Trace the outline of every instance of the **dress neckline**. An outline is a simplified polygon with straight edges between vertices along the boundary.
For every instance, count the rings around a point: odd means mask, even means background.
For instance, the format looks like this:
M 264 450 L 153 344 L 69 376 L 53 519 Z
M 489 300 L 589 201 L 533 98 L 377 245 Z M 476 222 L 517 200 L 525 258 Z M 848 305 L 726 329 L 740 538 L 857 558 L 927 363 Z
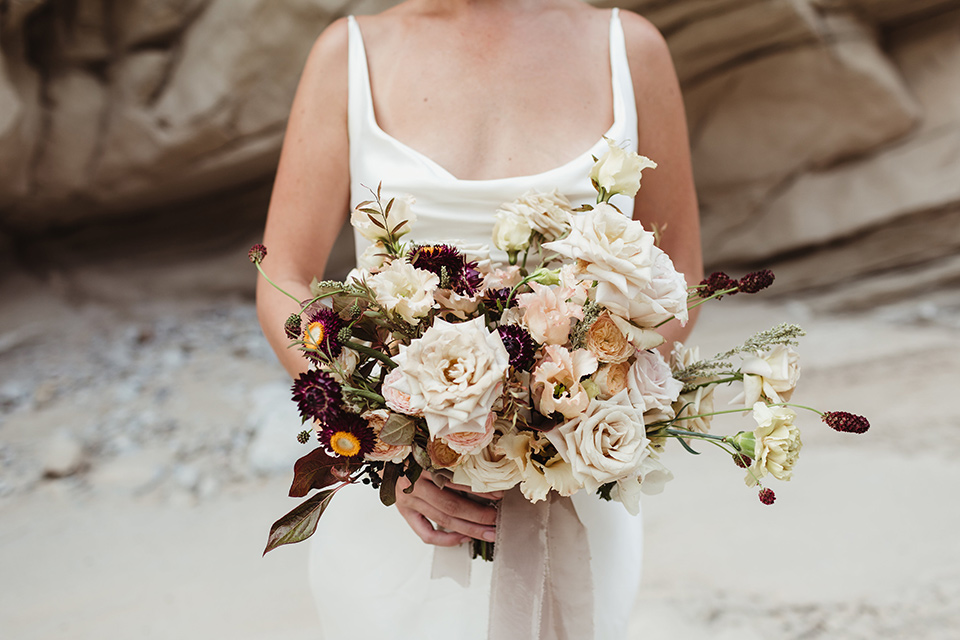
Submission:
M 608 54 L 610 65 L 610 80 L 614 117 L 611 125 L 591 147 L 562 165 L 534 174 L 479 179 L 459 178 L 427 155 L 415 149 L 383 130 L 378 123 L 374 109 L 368 62 L 362 33 L 354 16 L 350 15 L 348 21 L 357 40 L 358 47 L 362 60 L 362 74 L 361 83 L 365 92 L 364 109 L 367 122 L 371 131 L 383 140 L 429 167 L 441 178 L 451 182 L 475 185 L 502 185 L 518 181 L 537 180 L 561 173 L 570 168 L 592 160 L 599 150 L 606 148 L 606 139 L 614 137 L 615 132 L 623 117 L 624 104 L 618 76 L 618 68 L 615 53 L 615 33 L 620 25 L 617 8 L 612 8 L 608 34 Z M 621 46 L 623 40 L 621 27 L 619 31 Z

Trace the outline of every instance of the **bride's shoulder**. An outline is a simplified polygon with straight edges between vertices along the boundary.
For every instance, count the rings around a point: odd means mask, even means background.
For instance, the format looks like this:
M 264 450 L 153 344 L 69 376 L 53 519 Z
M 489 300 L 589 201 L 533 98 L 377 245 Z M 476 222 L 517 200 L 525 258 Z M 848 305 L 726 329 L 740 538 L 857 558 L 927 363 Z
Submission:
M 620 10 L 620 14 L 628 60 L 632 69 L 642 70 L 642 73 L 634 73 L 634 84 L 659 84 L 665 81 L 675 81 L 676 74 L 667 42 L 655 25 L 639 14 L 626 10 Z

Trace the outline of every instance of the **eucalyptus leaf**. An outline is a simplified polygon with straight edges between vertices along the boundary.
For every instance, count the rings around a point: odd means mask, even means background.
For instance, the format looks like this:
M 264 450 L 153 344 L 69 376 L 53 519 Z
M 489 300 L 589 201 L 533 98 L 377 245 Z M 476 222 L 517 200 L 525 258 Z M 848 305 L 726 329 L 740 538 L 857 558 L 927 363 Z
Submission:
M 316 530 L 319 519 L 329 504 L 335 492 L 333 489 L 322 491 L 303 502 L 297 507 L 274 523 L 270 532 L 264 554 L 280 546 L 300 542 L 309 538 Z
M 700 455 L 700 453 L 692 448 L 683 438 L 677 438 L 681 445 L 690 453 L 696 455 Z
M 416 421 L 408 416 L 402 414 L 394 413 L 389 417 L 379 435 L 381 441 L 386 444 L 392 446 L 405 446 L 413 443 L 416 427 Z
M 414 461 L 411 461 L 407 469 L 405 475 L 410 483 L 410 485 L 403 492 L 410 495 L 413 492 L 415 484 L 423 472 L 423 467 L 422 467 Z
M 403 472 L 402 466 L 397 464 L 389 463 L 384 466 L 384 472 L 380 488 L 380 499 L 383 504 L 388 507 L 393 506 L 396 502 L 396 484 Z
M 414 445 L 413 450 L 413 457 L 417 464 L 423 468 L 429 468 L 431 465 L 431 461 L 429 455 L 426 450 L 421 447 Z

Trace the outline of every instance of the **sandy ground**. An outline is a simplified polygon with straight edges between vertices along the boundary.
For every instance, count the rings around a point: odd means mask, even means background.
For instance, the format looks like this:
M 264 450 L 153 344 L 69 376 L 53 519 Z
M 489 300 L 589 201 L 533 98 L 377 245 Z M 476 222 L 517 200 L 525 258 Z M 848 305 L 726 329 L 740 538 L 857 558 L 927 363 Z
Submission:
M 139 638 L 319 638 L 304 568 L 306 549 L 302 544 L 260 557 L 269 523 L 293 505 L 285 495 L 297 423 L 273 409 L 287 386 L 259 334 L 249 300 L 119 302 L 74 299 L 68 287 L 38 287 L 27 279 L 4 282 L 0 329 L 0 636 L 3 640 Z M 694 340 L 710 353 L 782 320 L 798 321 L 809 331 L 801 346 L 804 371 L 795 400 L 824 409 L 844 409 L 869 415 L 874 427 L 863 437 L 835 434 L 812 416 L 803 418 L 804 449 L 792 483 L 772 483 L 779 501 L 763 507 L 728 460 L 706 450 L 697 458 L 676 448 L 664 460 L 677 476 L 662 495 L 644 499 L 646 575 L 630 638 L 649 640 L 854 639 L 946 640 L 960 637 L 960 515 L 955 494 L 960 482 L 960 421 L 956 409 L 960 330 L 911 313 L 909 306 L 853 317 L 817 316 L 800 304 L 761 304 L 735 299 L 706 310 Z M 733 418 L 716 424 L 738 429 Z

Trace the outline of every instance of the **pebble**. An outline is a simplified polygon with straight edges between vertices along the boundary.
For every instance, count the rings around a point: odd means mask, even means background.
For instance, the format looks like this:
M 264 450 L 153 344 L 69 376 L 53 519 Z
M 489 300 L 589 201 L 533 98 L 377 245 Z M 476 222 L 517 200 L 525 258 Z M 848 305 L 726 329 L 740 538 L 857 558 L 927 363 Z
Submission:
M 49 478 L 64 478 L 75 474 L 83 469 L 87 464 L 82 443 L 69 433 L 61 432 L 53 436 L 45 446 L 42 459 L 43 475 Z

